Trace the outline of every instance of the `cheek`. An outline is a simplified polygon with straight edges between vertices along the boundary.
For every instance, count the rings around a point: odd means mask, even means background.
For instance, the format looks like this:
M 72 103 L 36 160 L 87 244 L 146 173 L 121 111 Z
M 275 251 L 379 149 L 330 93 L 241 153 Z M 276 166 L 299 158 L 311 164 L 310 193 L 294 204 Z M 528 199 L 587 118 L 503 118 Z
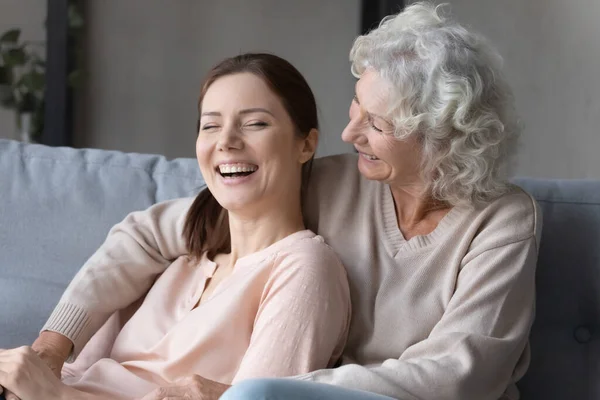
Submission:
M 210 162 L 210 155 L 212 146 L 209 142 L 199 137 L 196 143 L 196 157 L 201 168 L 205 165 Z
M 291 153 L 297 148 L 294 133 L 279 130 L 273 131 L 261 136 L 257 135 L 246 142 L 250 149 L 264 160 L 283 158 L 289 158 Z
M 369 143 L 374 155 L 384 161 L 388 164 L 394 164 L 398 156 L 400 156 L 397 151 L 395 151 L 394 143 L 391 142 L 391 140 L 384 137 L 378 133 L 374 133 L 369 136 Z

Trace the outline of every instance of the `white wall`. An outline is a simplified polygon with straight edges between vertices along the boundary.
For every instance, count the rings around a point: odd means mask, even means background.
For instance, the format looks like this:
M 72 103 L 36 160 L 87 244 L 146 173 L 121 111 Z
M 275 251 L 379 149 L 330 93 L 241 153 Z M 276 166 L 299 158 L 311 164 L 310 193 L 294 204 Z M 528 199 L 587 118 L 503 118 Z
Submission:
M 17 28 L 21 28 L 21 39 L 32 41 L 45 41 L 46 34 L 44 26 L 44 22 L 46 17 L 46 0 L 0 0 L 0 35 L 10 29 Z M 16 126 L 16 117 L 14 111 L 0 107 L 0 138 L 17 139 L 19 136 Z
M 87 82 L 77 101 L 76 145 L 81 146 L 165 154 L 170 157 L 194 156 L 195 127 L 197 115 L 197 99 L 201 79 L 211 66 L 225 57 L 248 51 L 269 51 L 288 59 L 305 75 L 316 95 L 319 107 L 322 131 L 319 155 L 333 154 L 352 150 L 338 138 L 348 119 L 348 107 L 354 91 L 354 79 L 350 73 L 348 55 L 352 42 L 359 31 L 360 0 L 314 0 L 292 1 L 268 0 L 253 1 L 241 0 L 135 0 L 119 1 L 87 1 L 88 41 Z
M 476 0 L 447 0 L 452 6 L 452 12 L 460 21 L 487 36 L 496 46 L 505 59 L 505 70 L 515 92 L 519 112 L 525 125 L 518 157 L 518 175 L 525 176 L 560 178 L 600 178 L 600 22 L 600 1 L 594 0 Z

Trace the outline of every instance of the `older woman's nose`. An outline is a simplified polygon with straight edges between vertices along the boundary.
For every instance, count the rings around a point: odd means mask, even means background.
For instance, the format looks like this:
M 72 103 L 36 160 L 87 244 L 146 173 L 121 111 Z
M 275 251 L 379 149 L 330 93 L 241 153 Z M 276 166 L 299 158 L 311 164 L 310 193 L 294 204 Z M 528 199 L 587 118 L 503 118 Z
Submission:
M 343 131 L 341 136 L 343 141 L 348 143 L 359 144 L 365 144 L 367 141 L 366 137 L 361 130 L 359 124 L 355 120 L 351 120 L 348 124 Z

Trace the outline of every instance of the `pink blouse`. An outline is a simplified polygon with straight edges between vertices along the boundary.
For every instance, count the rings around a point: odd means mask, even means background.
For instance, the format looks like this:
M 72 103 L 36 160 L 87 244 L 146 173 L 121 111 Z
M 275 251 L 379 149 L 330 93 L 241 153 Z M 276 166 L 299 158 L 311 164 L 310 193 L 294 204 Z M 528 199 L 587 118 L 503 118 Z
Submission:
M 63 367 L 63 382 L 82 391 L 106 395 L 116 399 L 129 399 L 143 396 L 156 388 L 193 374 L 227 384 L 254 377 L 280 377 L 300 374 L 332 366 L 340 356 L 347 336 L 350 314 L 350 298 L 345 270 L 336 255 L 320 236 L 306 230 L 291 235 L 260 251 L 239 259 L 230 275 L 216 286 L 212 294 L 195 308 L 208 280 L 216 270 L 216 264 L 204 255 L 198 263 L 185 256 L 180 257 L 158 278 L 133 316 L 123 325 L 119 320 L 124 314 L 113 316 L 84 348 L 76 361 Z

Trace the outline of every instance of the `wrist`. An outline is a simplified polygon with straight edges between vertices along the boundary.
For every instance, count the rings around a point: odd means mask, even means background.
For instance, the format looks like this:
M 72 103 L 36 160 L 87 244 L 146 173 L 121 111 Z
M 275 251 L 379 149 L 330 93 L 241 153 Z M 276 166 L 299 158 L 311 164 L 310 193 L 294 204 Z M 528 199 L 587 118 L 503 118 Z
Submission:
M 44 331 L 39 336 L 32 345 L 32 349 L 41 355 L 57 357 L 64 361 L 69 357 L 73 347 L 72 341 L 65 336 L 56 332 Z

